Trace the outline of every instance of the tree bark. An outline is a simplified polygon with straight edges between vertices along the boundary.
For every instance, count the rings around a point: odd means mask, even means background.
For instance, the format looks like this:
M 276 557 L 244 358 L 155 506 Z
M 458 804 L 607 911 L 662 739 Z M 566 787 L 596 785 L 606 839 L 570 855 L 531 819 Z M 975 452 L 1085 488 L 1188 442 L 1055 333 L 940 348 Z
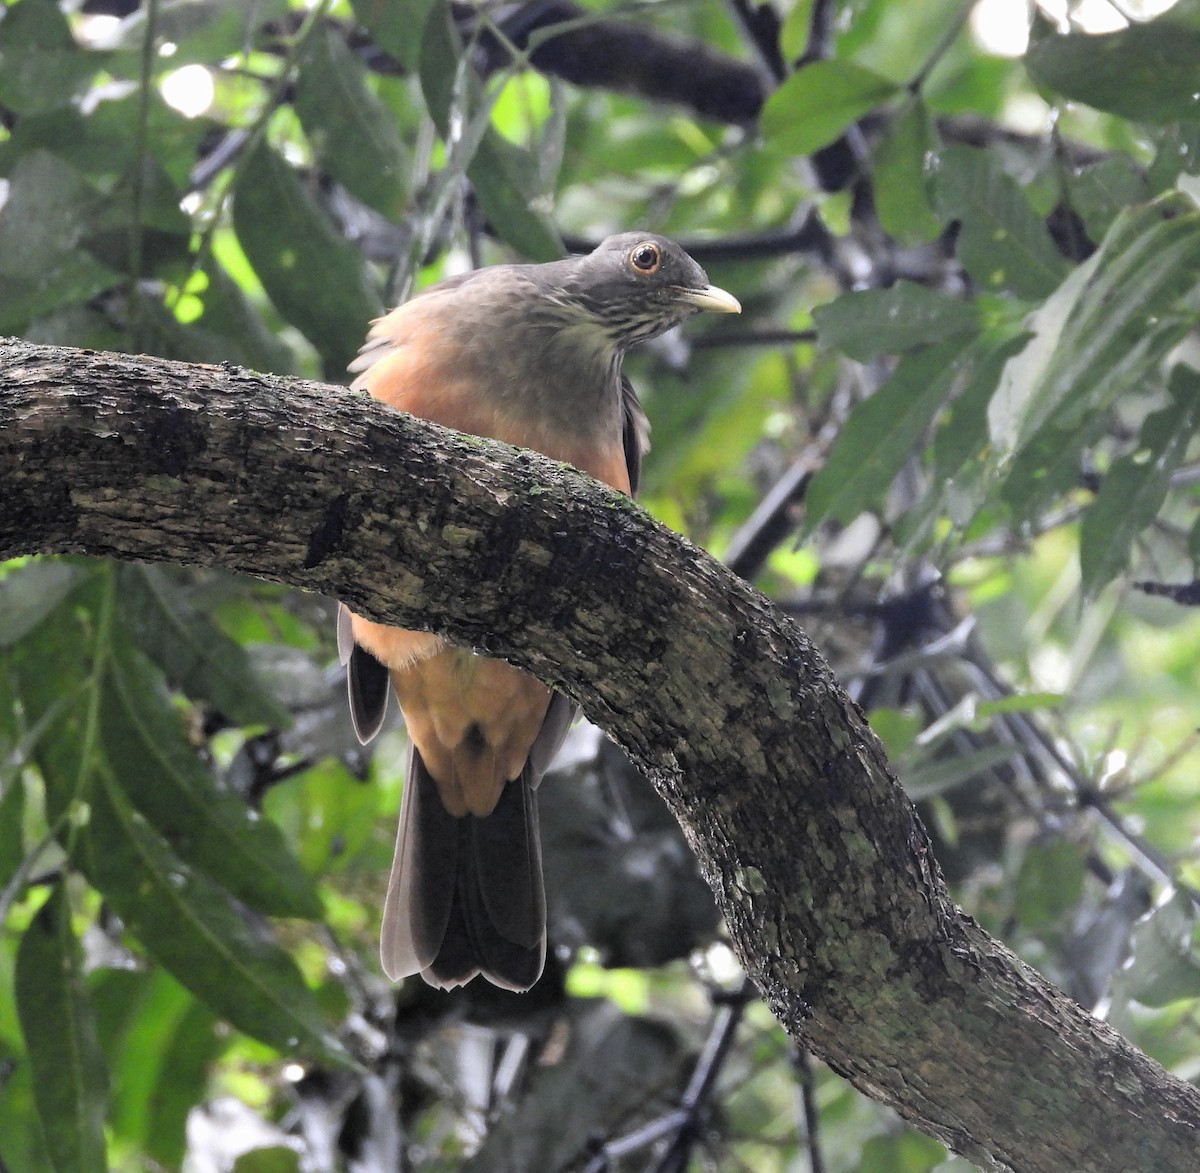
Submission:
M 1200 1095 L 1088 1014 L 986 934 L 950 900 L 923 830 L 870 729 L 800 629 L 746 583 L 618 494 L 536 454 L 445 431 L 338 388 L 211 367 L 11 342 L 0 346 L 0 555 L 65 552 L 222 567 L 338 597 L 372 618 L 439 631 L 457 642 L 512 660 L 569 693 L 631 755 L 671 806 L 700 860 L 745 967 L 786 1031 L 865 1091 L 985 1168 L 1054 1171 L 1189 1170 L 1200 1152 Z

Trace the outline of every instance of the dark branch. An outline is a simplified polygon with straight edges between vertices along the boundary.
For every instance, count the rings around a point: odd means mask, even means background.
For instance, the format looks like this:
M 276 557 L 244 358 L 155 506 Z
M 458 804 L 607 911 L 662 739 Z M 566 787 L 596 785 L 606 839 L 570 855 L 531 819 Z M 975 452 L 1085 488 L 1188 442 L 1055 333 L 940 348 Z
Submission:
M 1147 581 L 1134 582 L 1134 588 L 1148 595 L 1166 598 L 1182 606 L 1200 606 L 1200 580 L 1194 580 L 1188 583 L 1175 584 Z

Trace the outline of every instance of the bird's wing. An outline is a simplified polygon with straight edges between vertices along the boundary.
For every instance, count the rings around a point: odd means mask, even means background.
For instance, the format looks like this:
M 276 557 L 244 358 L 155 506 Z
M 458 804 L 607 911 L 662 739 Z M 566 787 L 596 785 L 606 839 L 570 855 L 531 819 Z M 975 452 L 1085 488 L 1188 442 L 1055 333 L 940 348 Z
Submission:
M 367 337 L 357 355 L 347 367 L 348 371 L 359 375 L 351 385 L 354 390 L 367 385 L 361 375 L 382 358 L 386 357 L 404 336 L 406 324 L 410 321 L 420 321 L 425 311 L 454 291 L 487 271 L 478 270 L 446 278 L 431 288 L 418 292 L 387 313 L 372 321 Z
M 636 497 L 639 489 L 642 459 L 650 447 L 649 436 L 650 424 L 630 379 L 622 373 L 621 389 L 623 426 L 623 445 L 630 486 L 630 495 Z
M 381 662 L 355 642 L 353 630 L 353 615 L 344 603 L 339 603 L 337 613 L 337 643 L 340 662 L 347 670 L 349 704 L 353 727 L 360 743 L 365 745 L 377 735 L 386 717 L 388 698 L 391 686 L 387 669 Z
M 532 776 L 532 784 L 535 788 L 556 756 L 571 725 L 579 715 L 579 707 L 559 692 L 554 692 L 541 730 L 531 750 L 529 759 Z M 629 378 L 622 373 L 621 392 L 622 400 L 623 446 L 631 496 L 636 496 L 639 487 L 642 457 L 648 452 L 650 424 Z

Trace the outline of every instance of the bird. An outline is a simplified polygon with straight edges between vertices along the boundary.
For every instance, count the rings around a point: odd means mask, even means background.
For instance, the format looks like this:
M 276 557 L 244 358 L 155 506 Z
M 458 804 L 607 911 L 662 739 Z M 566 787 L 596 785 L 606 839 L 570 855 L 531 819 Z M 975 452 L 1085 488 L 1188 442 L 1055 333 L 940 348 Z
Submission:
M 575 716 L 574 704 L 520 668 L 452 645 L 438 635 L 368 621 L 340 604 L 337 648 L 347 671 L 350 714 L 359 741 L 365 745 L 380 731 L 393 689 L 408 728 L 409 752 L 396 845 L 382 916 L 380 955 L 383 971 L 394 981 L 416 974 L 442 990 L 464 985 L 478 975 L 506 990 L 527 991 L 543 973 L 547 922 L 535 791 Z M 711 284 L 704 270 L 679 245 L 658 234 L 634 232 L 609 236 L 590 253 L 541 264 L 499 264 L 443 279 L 374 322 L 351 369 L 353 386 L 392 407 L 454 429 L 535 450 L 571 465 L 631 497 L 637 492 L 650 426 L 621 363 L 629 348 L 654 338 L 698 312 L 740 313 L 738 299 Z

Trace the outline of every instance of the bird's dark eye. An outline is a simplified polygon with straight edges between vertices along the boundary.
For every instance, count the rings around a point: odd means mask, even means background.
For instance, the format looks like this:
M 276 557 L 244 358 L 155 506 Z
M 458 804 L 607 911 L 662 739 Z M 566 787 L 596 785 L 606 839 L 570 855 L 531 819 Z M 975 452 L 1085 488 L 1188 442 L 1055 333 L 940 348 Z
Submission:
M 635 246 L 630 253 L 630 262 L 635 269 L 645 275 L 652 275 L 658 271 L 662 263 L 662 251 L 658 245 L 652 242 L 644 242 Z

